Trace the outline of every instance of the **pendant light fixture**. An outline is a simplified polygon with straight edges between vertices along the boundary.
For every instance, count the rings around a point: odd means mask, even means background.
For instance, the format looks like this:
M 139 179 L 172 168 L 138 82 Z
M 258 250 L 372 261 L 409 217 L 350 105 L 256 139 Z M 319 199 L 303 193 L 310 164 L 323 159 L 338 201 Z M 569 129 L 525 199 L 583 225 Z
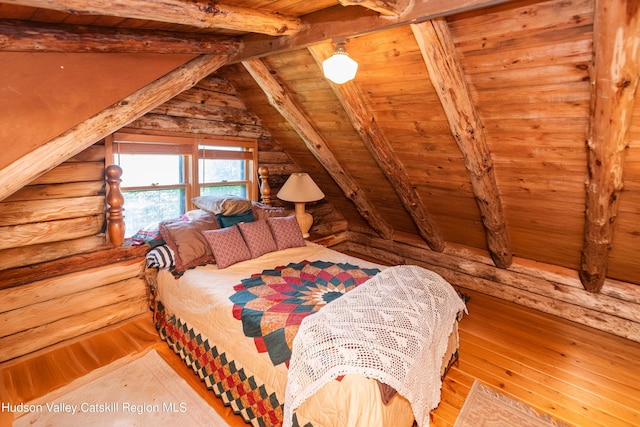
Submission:
M 342 84 L 353 79 L 357 73 L 358 63 L 350 57 L 346 50 L 344 42 L 338 42 L 332 55 L 332 56 L 323 61 L 322 66 L 325 77 L 337 84 Z

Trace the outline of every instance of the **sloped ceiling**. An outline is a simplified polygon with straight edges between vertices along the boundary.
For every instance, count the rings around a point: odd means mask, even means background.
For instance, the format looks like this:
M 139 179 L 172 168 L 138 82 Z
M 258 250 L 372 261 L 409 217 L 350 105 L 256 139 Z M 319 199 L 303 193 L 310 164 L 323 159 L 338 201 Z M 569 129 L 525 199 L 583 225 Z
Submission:
M 159 53 L 169 56 L 210 53 L 208 72 L 216 71 L 231 81 L 280 146 L 323 188 L 329 202 L 347 218 L 350 228 L 390 238 L 402 234 L 420 235 L 434 251 L 450 243 L 488 250 L 498 266 L 507 267 L 514 256 L 578 270 L 587 290 L 599 291 L 605 276 L 639 284 L 640 264 L 636 262 L 640 245 L 640 104 L 637 100 L 640 23 L 638 3 L 632 0 L 411 1 L 230 1 L 216 5 L 175 0 L 161 2 L 150 0 L 130 0 L 126 9 L 107 5 L 93 10 L 79 0 L 57 1 L 55 6 L 45 1 L 0 1 L 0 50 L 76 52 Z M 341 87 L 330 84 L 322 76 L 318 62 L 330 52 L 332 43 L 346 38 L 348 53 L 360 63 L 356 80 Z M 182 79 L 183 86 L 167 85 L 165 96 L 190 84 L 196 72 L 192 61 L 173 79 Z M 99 138 L 99 134 L 84 128 L 75 148 L 82 148 Z M 150 105 L 125 114 L 121 121 L 132 120 L 161 101 L 160 97 L 147 101 Z M 19 177 L 26 182 L 41 173 L 43 166 Z

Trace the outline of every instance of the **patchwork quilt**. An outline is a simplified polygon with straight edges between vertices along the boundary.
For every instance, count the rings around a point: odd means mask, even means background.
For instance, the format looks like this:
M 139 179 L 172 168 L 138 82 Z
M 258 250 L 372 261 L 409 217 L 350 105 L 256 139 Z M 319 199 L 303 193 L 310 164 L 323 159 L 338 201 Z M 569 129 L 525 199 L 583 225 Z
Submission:
M 324 261 L 305 261 L 294 263 L 253 275 L 234 287 L 236 293 L 229 299 L 234 303 L 233 314 L 235 318 L 241 320 L 244 334 L 253 339 L 258 352 L 267 352 L 274 365 L 289 362 L 293 340 L 303 319 L 377 274 L 381 270 L 374 268 L 367 269 L 346 263 L 336 263 Z

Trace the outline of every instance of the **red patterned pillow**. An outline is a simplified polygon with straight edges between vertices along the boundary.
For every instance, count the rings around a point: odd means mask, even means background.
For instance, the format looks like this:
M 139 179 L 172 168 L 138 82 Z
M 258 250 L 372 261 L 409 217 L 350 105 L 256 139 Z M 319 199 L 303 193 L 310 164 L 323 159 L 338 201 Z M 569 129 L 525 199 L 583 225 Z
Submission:
M 289 216 L 287 217 L 271 217 L 267 219 L 273 235 L 278 250 L 289 248 L 306 246 L 306 244 L 295 216 Z
M 240 230 L 245 242 L 251 253 L 252 258 L 256 258 L 266 253 L 276 251 L 277 247 L 270 228 L 266 220 L 262 220 L 251 222 L 245 222 L 238 224 Z
M 244 240 L 237 226 L 233 226 L 222 229 L 203 231 L 202 233 L 207 241 L 215 258 L 219 268 L 224 268 L 241 261 L 251 259 L 251 253 Z

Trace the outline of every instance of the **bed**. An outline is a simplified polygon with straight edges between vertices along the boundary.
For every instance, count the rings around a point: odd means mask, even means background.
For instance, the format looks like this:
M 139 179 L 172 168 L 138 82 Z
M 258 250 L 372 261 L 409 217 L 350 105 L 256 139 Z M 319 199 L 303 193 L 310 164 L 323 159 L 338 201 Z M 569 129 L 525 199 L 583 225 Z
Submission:
M 328 311 L 342 300 L 349 308 L 348 295 L 371 295 L 369 284 L 375 282 L 384 285 L 388 280 L 379 280 L 385 273 L 396 274 L 396 269 L 356 258 L 307 241 L 295 234 L 295 217 L 269 216 L 224 225 L 217 216 L 218 228 L 213 223 L 211 218 L 200 211 L 197 215 L 166 223 L 165 227 L 185 228 L 199 221 L 207 223 L 195 226 L 212 252 L 207 256 L 197 257 L 192 264 L 182 262 L 182 270 L 176 273 L 175 264 L 185 246 L 186 235 L 181 236 L 183 241 L 156 247 L 151 258 L 170 257 L 161 265 L 150 263 L 153 272 L 148 278 L 151 288 L 155 323 L 161 337 L 194 371 L 210 389 L 248 423 L 257 426 L 412 426 L 415 418 L 418 425 L 428 425 L 428 413 L 438 402 L 422 403 L 420 414 L 416 414 L 416 395 L 408 400 L 400 382 L 382 381 L 384 372 L 363 375 L 349 367 L 323 372 L 324 380 L 313 379 L 311 388 L 292 383 L 291 371 L 301 373 L 297 378 L 308 374 L 315 349 L 300 350 L 300 336 L 312 337 L 319 332 L 313 328 L 311 320 L 326 310 L 327 315 L 318 328 L 340 316 Z M 413 377 L 419 377 L 439 397 L 442 376 L 457 359 L 458 345 L 457 323 L 465 309 L 464 303 L 449 284 L 434 273 L 428 272 L 445 292 L 446 316 L 439 311 L 433 317 L 444 323 L 438 327 L 445 339 L 431 353 L 428 361 L 438 373 L 434 379 L 421 371 L 423 365 L 413 366 Z M 264 245 L 266 229 L 271 231 L 275 245 Z M 337 349 L 336 341 L 320 352 L 323 356 Z M 334 353 L 353 355 L 354 344 Z M 396 303 L 390 305 L 389 311 L 407 312 Z M 388 362 L 396 360 L 394 356 L 386 355 Z M 223 237 L 212 242 L 213 235 Z M 289 390 L 297 390 L 292 397 Z

